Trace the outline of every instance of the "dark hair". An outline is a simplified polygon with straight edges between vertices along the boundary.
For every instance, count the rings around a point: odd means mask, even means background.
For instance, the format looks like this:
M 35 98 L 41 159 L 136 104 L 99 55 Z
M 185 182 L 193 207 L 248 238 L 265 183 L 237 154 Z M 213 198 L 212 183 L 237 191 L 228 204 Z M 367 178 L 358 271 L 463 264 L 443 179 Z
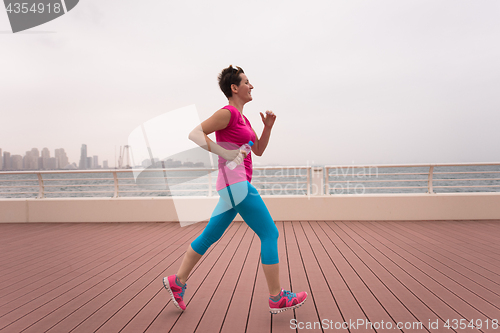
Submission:
M 218 77 L 219 85 L 222 91 L 228 99 L 232 96 L 231 84 L 235 84 L 239 86 L 241 82 L 241 78 L 239 74 L 244 73 L 243 69 L 241 67 L 235 66 L 230 65 L 229 67 L 222 70 Z

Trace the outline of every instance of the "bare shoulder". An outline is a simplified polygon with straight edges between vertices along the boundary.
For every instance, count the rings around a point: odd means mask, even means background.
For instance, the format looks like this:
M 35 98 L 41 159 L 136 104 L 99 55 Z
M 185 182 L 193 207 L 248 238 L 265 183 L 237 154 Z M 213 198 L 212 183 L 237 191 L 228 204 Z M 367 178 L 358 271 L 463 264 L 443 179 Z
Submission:
M 220 109 L 214 113 L 211 117 L 204 121 L 201 125 L 204 133 L 209 134 L 215 131 L 221 130 L 227 127 L 230 121 L 231 117 L 231 112 L 226 109 Z

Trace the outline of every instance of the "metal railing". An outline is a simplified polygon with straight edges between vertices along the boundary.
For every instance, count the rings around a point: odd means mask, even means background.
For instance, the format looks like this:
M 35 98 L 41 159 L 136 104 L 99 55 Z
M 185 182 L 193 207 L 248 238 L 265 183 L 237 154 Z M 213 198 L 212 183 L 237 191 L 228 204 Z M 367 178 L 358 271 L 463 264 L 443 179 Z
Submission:
M 339 190 L 357 193 L 358 190 L 362 190 L 363 194 L 368 190 L 384 190 L 388 192 L 398 189 L 400 193 L 405 191 L 414 193 L 419 191 L 434 195 L 437 188 L 445 192 L 451 189 L 500 189 L 500 163 L 448 163 L 446 164 L 427 164 L 391 165 L 325 166 L 324 181 L 326 194 L 336 194 Z M 389 169 L 401 169 L 396 172 L 382 172 L 378 169 L 385 171 Z M 407 172 L 401 172 L 404 168 Z
M 315 167 L 307 166 L 284 166 L 254 167 L 252 183 L 262 195 L 319 195 L 385 193 L 424 193 L 433 194 L 437 191 L 441 193 L 453 191 L 484 192 L 500 192 L 500 163 L 464 163 L 460 164 L 414 164 L 392 165 L 354 165 Z M 215 188 L 218 170 L 210 168 L 173 168 L 169 169 L 136 169 L 139 177 L 132 177 L 133 169 L 37 171 L 0 171 L 0 198 L 13 197 L 35 197 L 40 199 L 48 197 L 87 196 L 104 196 L 116 198 L 126 196 L 212 196 L 217 195 Z
M 41 199 L 50 196 L 54 197 L 81 196 L 99 196 L 99 194 L 115 198 L 131 194 L 153 196 L 170 196 L 197 195 L 212 196 L 216 195 L 215 184 L 217 177 L 218 169 L 206 168 L 173 168 L 169 169 L 136 169 L 137 177 L 132 176 L 134 169 L 71 170 L 35 171 L 6 171 L 0 172 L 0 197 L 35 197 Z M 310 195 L 310 166 L 294 167 L 254 167 L 252 183 L 261 194 Z M 90 175 L 97 175 L 97 177 L 88 176 Z M 289 170 L 294 170 L 293 174 Z

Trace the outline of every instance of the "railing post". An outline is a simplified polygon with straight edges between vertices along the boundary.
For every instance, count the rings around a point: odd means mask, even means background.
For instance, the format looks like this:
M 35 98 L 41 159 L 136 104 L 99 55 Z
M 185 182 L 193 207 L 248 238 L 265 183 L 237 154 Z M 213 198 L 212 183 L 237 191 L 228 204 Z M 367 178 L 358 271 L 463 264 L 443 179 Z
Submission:
M 325 170 L 325 178 L 324 194 L 329 195 L 330 195 L 329 184 L 329 169 L 326 165 Z
M 434 167 L 432 164 L 429 169 L 428 182 L 428 193 L 431 194 L 435 194 L 433 190 L 433 171 Z
M 324 194 L 323 187 L 323 167 L 312 167 L 312 184 L 317 190 L 312 194 L 315 195 L 322 195 Z
M 307 194 L 308 198 L 310 196 L 311 180 L 311 174 L 310 176 L 311 171 L 311 167 L 307 167 Z
M 119 188 L 118 183 L 117 172 L 115 171 L 113 171 L 114 185 L 114 194 L 113 198 L 118 198 L 119 196 Z
M 39 186 L 39 193 L 37 198 L 39 199 L 44 198 L 44 188 L 43 179 L 41 175 L 41 173 L 37 173 L 38 180 Z
M 208 196 L 211 197 L 212 195 L 212 179 L 211 172 L 212 174 L 211 169 L 209 172 L 208 170 L 208 175 L 209 187 Z

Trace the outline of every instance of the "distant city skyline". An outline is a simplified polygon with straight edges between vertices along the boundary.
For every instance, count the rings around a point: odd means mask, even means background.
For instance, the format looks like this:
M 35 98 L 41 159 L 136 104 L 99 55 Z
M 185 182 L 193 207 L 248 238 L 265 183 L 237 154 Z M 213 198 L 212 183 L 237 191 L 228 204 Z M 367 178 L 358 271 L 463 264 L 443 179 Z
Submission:
M 5 171 L 32 170 L 49 170 L 72 169 L 98 169 L 102 167 L 98 164 L 98 156 L 96 155 L 89 157 L 83 168 L 79 168 L 75 162 L 70 162 L 64 148 L 58 148 L 54 149 L 54 155 L 52 158 L 50 148 L 44 147 L 40 152 L 38 148 L 36 148 L 26 151 L 24 155 L 13 153 L 2 148 L 0 148 L 0 170 Z M 108 161 L 106 160 L 102 162 L 108 167 Z
M 99 159 L 98 155 L 87 156 L 87 145 L 82 143 L 81 152 L 78 165 L 76 162 L 70 162 L 64 148 L 58 148 L 54 149 L 54 156 L 51 157 L 50 149 L 45 147 L 40 151 L 36 148 L 26 151 L 24 155 L 13 153 L 0 147 L 0 171 L 40 170 L 61 170 L 68 169 L 72 170 L 105 169 L 113 168 L 142 167 L 147 168 L 154 164 L 157 167 L 175 168 L 180 167 L 210 167 L 202 162 L 195 162 L 189 161 L 189 155 L 185 161 L 171 158 L 163 159 L 163 164 L 161 159 L 154 157 L 153 161 L 149 160 L 144 160 L 132 165 L 131 161 L 126 161 L 121 165 L 120 156 L 116 164 L 111 167 L 108 160 L 103 160 L 102 165 L 99 165 Z

